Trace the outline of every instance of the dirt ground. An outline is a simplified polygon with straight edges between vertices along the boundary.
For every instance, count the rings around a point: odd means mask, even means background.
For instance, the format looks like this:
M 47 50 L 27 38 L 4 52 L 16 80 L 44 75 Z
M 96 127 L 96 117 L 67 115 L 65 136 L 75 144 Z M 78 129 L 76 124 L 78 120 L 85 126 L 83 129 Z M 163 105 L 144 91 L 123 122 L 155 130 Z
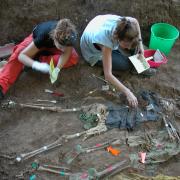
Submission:
M 96 102 L 100 102 L 105 104 L 110 102 L 116 104 L 122 104 L 122 98 L 115 98 L 99 91 L 96 92 L 91 95 L 87 95 L 88 92 L 97 89 L 101 89 L 103 82 L 91 76 L 93 73 L 99 76 L 102 75 L 102 70 L 99 66 L 94 68 L 90 67 L 80 57 L 80 62 L 77 67 L 62 70 L 58 82 L 52 86 L 47 75 L 44 75 L 30 70 L 23 72 L 18 80 L 8 93 L 4 101 L 11 100 L 23 103 L 36 103 L 37 99 L 59 100 L 57 105 L 65 108 L 78 107 Z M 1 108 L 0 112 L 0 150 L 1 154 L 12 155 L 19 154 L 23 152 L 28 152 L 53 142 L 54 141 L 63 134 L 71 134 L 83 131 L 83 124 L 79 119 L 78 112 L 60 113 L 36 110 L 26 108 L 22 109 L 18 108 L 12 109 L 5 109 Z M 180 96 L 180 81 L 179 77 L 180 69 L 180 65 L 179 61 L 180 57 L 180 42 L 178 41 L 168 57 L 168 63 L 160 67 L 156 75 L 150 78 L 145 78 L 125 72 L 123 73 L 115 72 L 119 79 L 136 94 L 140 90 L 150 90 L 159 94 L 163 97 L 170 98 L 176 98 Z M 114 129 L 105 133 L 92 137 L 85 141 L 82 141 L 82 138 L 76 138 L 64 144 L 60 147 L 45 153 L 43 153 L 23 162 L 14 164 L 9 160 L 0 156 L 0 179 L 14 180 L 16 175 L 30 167 L 31 163 L 35 160 L 37 160 L 41 163 L 47 163 L 67 166 L 63 161 L 64 154 L 71 150 L 76 144 L 81 144 L 87 147 L 114 137 L 121 137 L 125 135 L 125 131 Z M 91 167 L 101 170 L 108 165 L 119 160 L 108 153 L 104 149 L 93 153 L 85 154 L 77 158 L 70 166 L 73 172 L 81 172 Z M 149 174 L 148 171 L 138 171 L 139 173 L 152 176 L 160 173 L 173 176 L 177 176 L 180 175 L 179 169 L 180 157 L 179 155 L 164 163 L 159 164 L 155 170 Z M 38 178 L 36 179 L 48 180 L 65 179 L 65 178 L 40 172 L 42 173 L 36 173 Z M 65 98 L 60 97 L 55 98 L 51 95 L 44 92 L 44 89 L 49 89 L 65 93 Z M 150 130 L 158 130 L 163 128 L 162 123 L 152 123 L 152 122 L 145 125 Z M 144 129 L 144 125 L 140 125 L 133 133 L 138 134 Z M 180 124 L 179 119 L 176 119 L 179 126 Z M 121 148 L 122 152 L 127 150 Z M 28 179 L 28 174 L 24 179 Z M 119 179 L 115 175 L 114 179 Z M 125 172 L 129 172 L 128 168 Z
M 96 168 L 99 172 L 109 165 L 120 161 L 128 152 L 127 146 L 117 146 L 121 151 L 120 156 L 115 157 L 103 149 L 95 152 L 81 155 L 68 166 L 64 161 L 64 155 L 79 143 L 84 147 L 88 147 L 108 140 L 108 139 L 125 137 L 127 131 L 116 129 L 89 138 L 84 142 L 82 137 L 76 138 L 65 143 L 62 146 L 36 156 L 20 163 L 15 163 L 10 159 L 4 157 L 4 155 L 14 157 L 19 154 L 29 152 L 44 146 L 55 141 L 59 137 L 64 134 L 73 134 L 83 131 L 83 125 L 79 118 L 79 112 L 61 113 L 37 110 L 25 108 L 15 108 L 9 109 L 0 107 L 0 180 L 16 180 L 16 176 L 29 169 L 32 162 L 37 160 L 41 164 L 52 164 L 71 168 L 72 172 L 82 172 L 91 167 Z M 0 37 L 0 41 L 1 45 L 14 41 L 19 42 L 32 31 L 32 28 L 39 22 L 66 17 L 71 19 L 77 26 L 80 35 L 88 21 L 97 14 L 103 14 L 110 13 L 128 16 L 134 16 L 139 20 L 141 27 L 144 40 L 148 46 L 150 31 L 150 26 L 156 22 L 166 22 L 178 27 L 180 26 L 179 1 L 175 0 L 158 0 L 154 1 L 144 0 L 133 1 L 129 0 L 123 1 L 105 0 L 81 0 L 77 1 L 57 0 L 28 0 L 24 1 L 12 0 L 1 1 L 0 22 L 1 26 Z M 21 103 L 37 103 L 37 99 L 58 100 L 57 106 L 64 108 L 75 108 L 94 103 L 113 104 L 123 105 L 127 103 L 122 95 L 119 97 L 114 97 L 100 90 L 104 82 L 92 77 L 92 73 L 102 77 L 102 68 L 98 67 L 90 67 L 80 56 L 80 63 L 75 67 L 62 70 L 58 81 L 53 85 L 51 84 L 48 76 L 31 70 L 23 71 L 16 83 L 9 90 L 4 101 L 10 100 Z M 168 63 L 160 67 L 156 75 L 150 78 L 146 78 L 125 72 L 114 72 L 115 75 L 129 88 L 136 94 L 141 90 L 149 90 L 154 92 L 165 98 L 175 99 L 180 97 L 180 80 L 179 76 L 180 70 L 180 41 L 178 40 L 168 56 Z M 151 176 L 162 174 L 173 176 L 180 176 L 180 156 L 179 154 L 166 162 L 159 164 L 152 170 L 149 165 L 142 169 L 134 170 L 131 168 L 124 170 L 125 173 L 136 172 L 142 175 Z M 160 119 L 158 122 L 149 122 L 136 127 L 134 131 L 128 134 L 140 135 L 145 128 L 153 131 L 165 130 L 163 123 Z M 50 180 L 67 179 L 64 177 L 44 172 L 35 172 L 38 180 Z M 65 97 L 54 97 L 50 94 L 45 93 L 43 89 L 49 89 L 64 93 Z M 25 173 L 24 179 L 28 179 L 32 173 Z M 119 176 L 117 175 L 109 179 L 120 180 Z M 176 118 L 176 122 L 180 129 L 180 119 Z M 92 90 L 98 90 L 91 94 L 87 95 Z

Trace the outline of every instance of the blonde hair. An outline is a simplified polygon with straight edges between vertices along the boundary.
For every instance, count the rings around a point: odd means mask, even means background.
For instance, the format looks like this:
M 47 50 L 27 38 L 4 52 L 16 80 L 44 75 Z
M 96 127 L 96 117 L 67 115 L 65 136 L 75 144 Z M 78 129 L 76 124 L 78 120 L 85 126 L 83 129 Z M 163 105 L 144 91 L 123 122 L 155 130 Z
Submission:
M 129 22 L 131 21 L 124 17 L 118 21 L 117 24 L 116 28 L 113 35 L 114 39 L 115 39 L 119 41 L 123 41 L 124 40 L 132 43 L 132 48 L 135 48 L 138 44 L 139 38 L 138 40 L 139 32 L 135 23 L 133 22 Z
M 56 29 L 53 29 L 50 33 L 50 35 L 52 39 L 57 41 L 59 44 L 64 45 L 72 45 L 73 43 L 77 38 L 77 33 L 75 25 L 69 20 L 71 19 L 63 19 L 59 20 L 55 28 Z

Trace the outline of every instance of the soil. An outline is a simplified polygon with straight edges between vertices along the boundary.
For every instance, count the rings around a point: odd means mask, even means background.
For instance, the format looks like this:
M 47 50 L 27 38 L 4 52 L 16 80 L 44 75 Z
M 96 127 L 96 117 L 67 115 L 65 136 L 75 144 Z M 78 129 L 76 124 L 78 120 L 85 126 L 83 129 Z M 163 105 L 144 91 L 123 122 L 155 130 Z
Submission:
M 77 107 L 96 102 L 122 104 L 122 99 L 114 98 L 98 91 L 93 93 L 92 95 L 87 96 L 88 92 L 96 89 L 100 89 L 104 82 L 92 77 L 92 72 L 93 73 L 99 76 L 103 73 L 100 67 L 91 68 L 81 59 L 77 67 L 63 70 L 60 75 L 58 82 L 52 86 L 47 76 L 30 70 L 22 73 L 22 74 L 18 80 L 8 93 L 5 100 L 11 100 L 23 103 L 27 102 L 31 103 L 36 101 L 38 99 L 58 100 L 58 105 L 64 108 Z M 83 131 L 83 125 L 79 119 L 78 114 L 74 112 L 64 113 L 60 113 L 28 109 L 26 108 L 22 109 L 16 108 L 14 109 L 1 109 L 0 118 L 0 145 L 1 153 L 10 155 L 17 154 L 24 152 L 28 152 L 48 144 L 54 141 L 63 134 L 71 134 Z M 180 94 L 180 81 L 178 77 L 180 67 L 179 62 L 180 55 L 179 50 L 180 45 L 178 41 L 168 57 L 168 63 L 160 67 L 156 75 L 150 78 L 144 78 L 126 73 L 117 74 L 120 80 L 135 93 L 143 89 L 150 90 L 159 94 L 163 97 L 170 98 L 177 98 Z M 63 145 L 63 146 L 37 156 L 36 157 L 18 164 L 11 164 L 8 160 L 0 159 L 0 167 L 1 179 L 6 179 L 11 180 L 16 175 L 30 166 L 31 162 L 37 159 L 40 163 L 47 163 L 64 165 L 63 160 L 64 154 L 72 149 L 76 144 L 81 144 L 87 147 L 96 143 L 102 142 L 109 138 L 124 136 L 124 131 L 119 131 L 117 128 L 102 134 L 92 137 L 85 141 L 82 141 L 82 138 L 77 138 Z M 72 163 L 71 167 L 74 172 L 80 172 L 89 168 L 90 167 L 94 167 L 99 170 L 103 169 L 103 167 L 118 160 L 117 159 L 103 150 L 80 156 Z M 160 164 L 153 174 L 162 173 L 175 176 L 180 175 L 178 166 L 180 157 L 179 154 L 176 158 L 172 158 L 170 161 Z M 64 98 L 59 97 L 54 98 L 51 94 L 44 93 L 44 89 L 51 89 L 65 94 Z M 59 179 L 59 177 L 45 173 L 39 173 L 39 179 Z M 149 123 L 148 127 L 151 129 L 157 129 L 164 128 L 160 125 Z M 133 133 L 139 133 L 144 127 L 142 126 Z M 147 175 L 145 172 L 139 172 Z
M 95 136 L 83 141 L 81 137 L 67 142 L 60 147 L 45 153 L 43 153 L 29 160 L 19 163 L 14 164 L 11 160 L 1 157 L 2 154 L 13 155 L 31 151 L 53 142 L 63 134 L 71 134 L 83 131 L 83 125 L 79 118 L 79 112 L 60 113 L 22 108 L 5 109 L 0 108 L 0 179 L 14 180 L 15 176 L 28 169 L 33 161 L 37 160 L 41 163 L 54 164 L 62 166 L 67 166 L 63 161 L 64 155 L 72 149 L 75 145 L 80 144 L 87 147 L 114 137 L 121 137 L 125 135 L 125 131 L 116 129 Z M 97 102 L 106 104 L 109 103 L 120 104 L 124 103 L 124 98 L 116 98 L 100 91 L 103 82 L 91 76 L 94 72 L 98 77 L 102 75 L 102 67 L 91 67 L 85 63 L 81 56 L 80 61 L 76 67 L 62 70 L 58 81 L 53 85 L 51 84 L 48 76 L 31 70 L 23 71 L 21 75 L 15 84 L 8 92 L 4 101 L 11 100 L 21 103 L 36 103 L 38 99 L 58 100 L 57 106 L 65 108 L 78 107 Z M 16 27 L 17 31 L 12 32 L 12 27 L 8 32 L 4 30 L 0 32 L 1 38 L 0 43 L 7 43 L 11 40 L 19 41 L 31 31 L 33 25 L 40 21 L 62 16 L 69 16 L 69 13 L 75 13 L 74 19 L 79 25 L 80 33 L 88 20 L 100 12 L 106 13 L 111 12 L 117 13 L 118 11 L 116 4 L 109 0 L 104 4 L 100 0 L 98 5 L 91 1 L 81 0 L 82 7 L 88 9 L 80 14 L 81 6 L 75 7 L 76 1 L 68 1 L 63 5 L 55 1 L 47 1 L 50 5 L 48 10 L 53 14 L 51 16 L 43 11 L 48 5 L 39 0 L 39 5 L 42 9 L 38 15 L 28 16 L 28 12 L 32 9 L 37 13 L 37 9 L 34 8 L 38 1 L 33 1 L 33 5 L 27 0 L 23 6 L 18 0 L 16 4 L 11 1 L 3 2 L 1 14 L 5 19 L 0 21 L 3 26 L 7 22 L 6 26 L 7 30 L 13 24 L 20 24 L 26 20 L 31 22 L 22 24 L 22 28 Z M 157 93 L 163 97 L 175 99 L 180 97 L 180 80 L 179 76 L 180 70 L 180 65 L 179 61 L 180 57 L 180 41 L 177 41 L 171 52 L 168 56 L 168 63 L 160 67 L 156 75 L 149 78 L 145 78 L 137 75 L 133 75 L 128 72 L 114 72 L 121 81 L 136 94 L 142 89 L 152 91 Z M 140 18 L 142 22 L 143 32 L 144 37 L 149 37 L 149 27 L 156 19 L 166 21 L 179 26 L 177 7 L 173 12 L 171 8 L 178 6 L 178 1 L 168 1 L 168 3 L 162 3 L 165 1 L 153 1 L 151 9 L 159 4 L 163 11 L 169 7 L 169 11 L 164 16 L 160 10 L 161 16 L 151 16 L 149 10 L 147 13 L 148 8 L 144 8 L 143 12 L 137 11 L 137 14 L 133 8 L 128 9 L 127 13 L 123 11 L 125 15 L 132 14 Z M 120 160 L 103 150 L 93 153 L 85 154 L 78 157 L 70 166 L 73 172 L 82 172 L 90 167 L 94 167 L 99 171 L 108 165 Z M 166 162 L 159 164 L 153 172 L 139 170 L 138 172 L 145 175 L 152 176 L 160 173 L 173 176 L 180 176 L 179 168 L 180 160 L 180 156 L 178 155 Z M 138 134 L 144 129 L 144 126 L 157 131 L 164 126 L 160 123 L 147 123 L 138 127 L 131 133 Z M 42 172 L 37 174 L 39 180 L 51 180 L 66 179 L 66 178 Z M 64 93 L 65 97 L 55 97 L 50 94 L 45 93 L 43 89 L 49 89 Z M 137 10 L 144 6 L 145 1 L 138 1 L 140 4 L 133 2 L 132 6 Z M 62 6 L 55 13 L 51 8 L 50 2 L 55 3 Z M 20 17 L 19 21 L 12 20 L 13 12 Z M 149 22 L 143 20 L 144 13 L 148 15 Z M 86 94 L 96 89 L 100 89 L 89 96 Z M 22 6 L 21 10 L 24 14 L 16 10 L 18 6 Z M 11 10 L 9 14 L 5 17 L 5 13 L 7 9 Z M 126 147 L 121 147 L 122 154 L 126 151 Z M 127 7 L 126 0 L 120 8 Z M 175 118 L 179 128 L 180 128 L 179 118 Z M 24 179 L 27 179 L 31 175 L 27 173 Z M 42 11 L 45 18 L 37 18 L 42 16 Z M 110 10 L 106 8 L 111 5 Z M 124 171 L 129 172 L 130 168 Z M 112 179 L 119 179 L 116 176 Z M 68 9 L 68 11 L 63 11 L 63 9 Z M 70 8 L 67 8 L 70 3 Z M 148 42 L 147 38 L 144 39 Z

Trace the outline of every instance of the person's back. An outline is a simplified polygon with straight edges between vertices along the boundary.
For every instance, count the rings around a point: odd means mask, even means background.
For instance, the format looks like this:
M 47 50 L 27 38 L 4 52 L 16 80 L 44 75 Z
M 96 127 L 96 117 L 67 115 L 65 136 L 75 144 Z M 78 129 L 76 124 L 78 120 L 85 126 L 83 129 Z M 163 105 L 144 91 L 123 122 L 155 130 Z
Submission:
M 121 19 L 121 16 L 113 15 L 98 15 L 93 19 L 91 20 L 85 29 L 81 38 L 81 48 L 82 46 L 81 50 L 82 54 L 86 61 L 87 61 L 93 66 L 98 60 L 102 59 L 102 52 L 96 49 L 94 45 L 95 44 L 100 44 L 107 47 L 111 48 L 113 50 L 117 50 L 119 45 L 117 41 L 115 41 L 112 37 L 118 21 Z

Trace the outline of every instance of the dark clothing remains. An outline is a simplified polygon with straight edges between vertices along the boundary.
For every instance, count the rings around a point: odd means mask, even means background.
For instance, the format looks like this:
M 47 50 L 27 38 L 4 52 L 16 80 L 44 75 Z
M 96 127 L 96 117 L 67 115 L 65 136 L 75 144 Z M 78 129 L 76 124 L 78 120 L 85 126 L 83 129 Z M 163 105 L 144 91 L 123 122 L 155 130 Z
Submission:
M 125 128 L 130 131 L 132 131 L 134 127 L 138 124 L 142 122 L 149 121 L 156 121 L 160 119 L 160 115 L 158 112 L 162 111 L 161 110 L 160 104 L 159 104 L 157 95 L 155 93 L 148 91 L 142 91 L 138 97 L 139 100 L 143 101 L 143 104 L 147 104 L 148 105 L 144 107 L 134 108 L 130 108 L 126 106 L 115 106 L 113 107 L 112 105 L 108 108 L 109 112 L 108 116 L 106 120 L 106 126 L 109 128 Z

